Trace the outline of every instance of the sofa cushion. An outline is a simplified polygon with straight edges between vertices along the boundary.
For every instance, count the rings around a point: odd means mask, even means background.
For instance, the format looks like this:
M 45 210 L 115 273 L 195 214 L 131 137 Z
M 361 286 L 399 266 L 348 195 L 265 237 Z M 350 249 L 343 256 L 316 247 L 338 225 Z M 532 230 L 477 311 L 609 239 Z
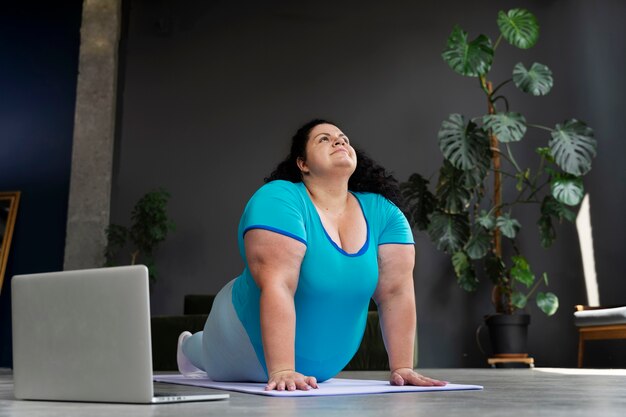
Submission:
M 623 307 L 595 309 L 574 312 L 575 319 L 574 321 L 576 326 L 596 326 L 607 325 L 626 324 L 626 306 Z

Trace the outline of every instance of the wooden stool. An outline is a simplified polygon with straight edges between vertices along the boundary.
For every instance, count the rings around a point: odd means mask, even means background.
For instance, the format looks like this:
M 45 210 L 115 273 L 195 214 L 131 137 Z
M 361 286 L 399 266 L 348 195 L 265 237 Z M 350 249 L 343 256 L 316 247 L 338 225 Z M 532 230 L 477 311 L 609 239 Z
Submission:
M 487 359 L 488 364 L 495 369 L 497 364 L 517 363 L 525 364 L 529 366 L 530 368 L 534 368 L 534 358 L 528 356 L 528 354 L 497 354 Z

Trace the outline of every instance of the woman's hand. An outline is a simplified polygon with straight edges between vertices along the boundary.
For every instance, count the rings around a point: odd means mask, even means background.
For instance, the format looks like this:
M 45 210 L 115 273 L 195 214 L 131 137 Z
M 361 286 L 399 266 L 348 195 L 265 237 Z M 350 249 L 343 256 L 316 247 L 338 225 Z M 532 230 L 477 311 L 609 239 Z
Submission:
M 426 377 L 421 375 L 410 368 L 400 368 L 391 372 L 390 379 L 390 383 L 393 385 L 403 386 L 403 385 L 426 386 L 443 386 L 447 385 L 447 382 L 437 380 Z
M 311 376 L 306 376 L 292 370 L 285 370 L 283 371 L 278 371 L 271 374 L 268 382 L 265 388 L 267 391 L 276 389 L 278 391 L 282 391 L 286 390 L 290 391 L 299 390 L 308 390 L 312 388 L 318 388 L 316 378 Z

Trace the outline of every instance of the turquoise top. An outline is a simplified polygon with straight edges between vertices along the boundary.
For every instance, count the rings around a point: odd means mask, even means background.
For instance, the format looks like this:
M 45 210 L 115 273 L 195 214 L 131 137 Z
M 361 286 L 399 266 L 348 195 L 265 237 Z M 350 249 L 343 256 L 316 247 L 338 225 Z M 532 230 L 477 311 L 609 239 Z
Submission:
M 334 242 L 327 233 L 303 183 L 278 180 L 266 184 L 255 193 L 246 206 L 239 225 L 238 237 L 239 249 L 245 264 L 244 272 L 236 279 L 233 288 L 233 302 L 235 310 L 247 333 L 263 368 L 267 373 L 261 337 L 259 306 L 260 291 L 249 271 L 244 251 L 244 234 L 251 229 L 264 229 L 290 237 L 305 244 L 306 250 L 302 263 L 294 300 L 296 312 L 295 369 L 302 374 L 316 377 L 319 382 L 337 375 L 356 353 L 362 339 L 366 323 L 369 301 L 376 288 L 378 280 L 378 246 L 384 244 L 414 244 L 413 238 L 409 224 L 400 210 L 390 201 L 378 194 L 353 192 L 361 206 L 367 225 L 367 239 L 358 253 L 347 253 Z

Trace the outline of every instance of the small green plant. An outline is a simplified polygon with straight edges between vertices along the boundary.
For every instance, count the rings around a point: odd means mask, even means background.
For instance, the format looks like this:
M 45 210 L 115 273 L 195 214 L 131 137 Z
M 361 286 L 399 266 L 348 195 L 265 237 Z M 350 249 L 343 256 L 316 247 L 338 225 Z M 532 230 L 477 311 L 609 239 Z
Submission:
M 567 207 L 579 205 L 584 195 L 582 178 L 591 168 L 591 163 L 597 151 L 592 129 L 580 120 L 570 119 L 552 128 L 529 123 L 523 115 L 510 109 L 510 102 L 500 90 L 511 83 L 521 91 L 536 96 L 547 95 L 553 86 L 552 72 L 544 64 L 534 63 L 529 67 L 520 62 L 514 66 L 511 77 L 499 83 L 495 88 L 488 78 L 496 50 L 503 39 L 517 48 L 526 49 L 536 44 L 539 34 L 539 26 L 534 15 L 522 8 L 498 13 L 497 22 L 500 32 L 495 44 L 483 34 L 469 42 L 467 33 L 456 25 L 441 56 L 456 73 L 475 79 L 486 100 L 487 114 L 467 119 L 461 114 L 451 114 L 444 120 L 438 133 L 439 146 L 444 158 L 434 194 L 428 189 L 429 180 L 418 174 L 412 175 L 401 188 L 409 206 L 411 223 L 419 230 L 427 230 L 436 247 L 450 255 L 458 283 L 464 290 L 475 291 L 479 284 L 477 266 L 482 266 L 493 286 L 492 301 L 497 313 L 510 314 L 524 307 L 542 283 L 548 284 L 547 273 L 538 280 L 515 242 L 522 225 L 514 216 L 516 210 L 534 205 L 538 208 L 538 223 L 542 246 L 548 248 L 556 237 L 554 221 L 575 220 L 575 214 Z M 543 141 L 539 146 L 535 145 L 537 161 L 533 168 L 521 166 L 514 156 L 513 149 L 523 145 L 528 128 L 533 128 L 544 135 L 534 135 L 526 140 Z M 537 306 L 549 316 L 559 308 L 556 294 L 539 292 L 535 295 Z M 506 260 L 503 254 L 503 236 L 509 243 L 513 254 Z M 503 198 L 504 186 L 511 186 L 514 197 L 507 202 Z M 484 182 L 491 175 L 494 186 L 485 188 Z
M 120 225 L 112 224 L 106 229 L 108 243 L 105 254 L 106 261 L 105 266 L 113 266 L 118 259 L 121 251 L 128 248 L 128 257 L 131 265 L 141 262 L 148 267 L 150 279 L 154 283 L 157 274 L 154 257 L 154 253 L 157 248 L 166 238 L 169 232 L 175 229 L 174 222 L 167 216 L 166 207 L 170 197 L 169 193 L 163 189 L 157 189 L 146 194 L 136 203 L 131 214 L 132 225 L 128 228 Z

